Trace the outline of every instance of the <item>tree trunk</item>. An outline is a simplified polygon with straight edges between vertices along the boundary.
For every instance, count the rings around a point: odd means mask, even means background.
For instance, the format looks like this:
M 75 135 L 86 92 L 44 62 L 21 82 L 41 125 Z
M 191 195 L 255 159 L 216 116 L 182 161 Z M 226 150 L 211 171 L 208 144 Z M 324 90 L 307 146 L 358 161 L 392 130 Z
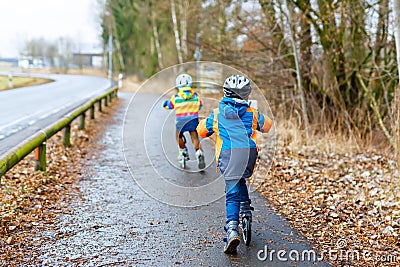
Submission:
M 397 62 L 399 78 L 400 78 L 400 0 L 393 0 L 393 7 L 395 22 L 395 30 L 394 34 L 395 38 L 397 55 Z M 400 90 L 399 87 L 398 90 Z
M 311 29 L 311 23 L 303 13 L 300 23 L 301 27 L 301 32 L 300 37 L 301 35 L 300 46 L 300 55 L 301 69 L 303 76 L 303 80 L 304 90 L 311 91 L 311 69 L 312 55 L 311 48 L 313 44 L 312 40 Z M 310 5 L 310 0 L 306 0 L 307 4 Z
M 120 39 L 119 35 L 118 30 L 115 24 L 114 18 L 115 17 L 111 16 L 111 24 L 112 30 L 114 33 L 115 38 L 114 39 L 115 45 L 117 49 L 118 57 L 120 65 L 121 71 L 124 72 L 125 72 L 125 64 L 122 51 L 121 46 L 119 41 Z
M 375 68 L 371 69 L 370 80 L 370 88 L 376 88 L 383 91 L 384 99 L 387 111 L 391 111 L 391 104 L 389 98 L 388 86 L 384 82 L 382 74 L 382 70 L 385 69 L 386 65 L 385 57 L 387 56 L 388 30 L 389 19 L 388 21 L 389 13 L 389 0 L 382 0 L 379 2 L 378 21 L 378 26 L 376 30 L 376 39 L 374 49 L 374 59 Z M 394 121 L 392 112 L 388 112 L 389 117 L 390 121 Z
M 183 59 L 182 56 L 180 38 L 178 28 L 177 20 L 176 15 L 175 4 L 174 0 L 171 0 L 171 9 L 173 25 L 175 40 L 177 52 L 178 58 L 178 63 L 181 64 L 183 63 Z
M 385 53 L 381 54 L 381 51 L 385 46 L 387 42 L 388 32 L 388 24 L 389 4 L 389 0 L 381 0 L 379 4 L 379 13 L 378 26 L 376 32 L 376 39 L 375 50 L 377 65 L 380 66 L 380 61 L 381 57 L 385 55 Z
M 226 29 L 227 23 L 226 16 L 225 11 L 226 13 L 226 8 L 223 0 L 218 0 L 218 7 L 219 5 L 218 13 L 218 17 L 219 29 L 217 33 L 217 44 L 221 46 L 220 47 L 223 51 L 223 40 L 226 34 Z
M 160 69 L 163 69 L 163 60 L 162 53 L 159 40 L 159 36 L 157 26 L 156 20 L 155 18 L 156 16 L 153 10 L 152 12 L 152 24 L 154 41 L 156 49 L 158 62 L 158 65 Z
M 227 33 L 227 27 L 229 18 L 227 12 L 227 5 L 229 5 L 230 4 L 226 1 L 222 0 L 217 0 L 217 5 L 216 14 L 217 18 L 214 28 L 215 26 L 215 36 L 211 37 L 215 40 L 215 46 L 218 47 L 219 53 L 219 54 L 218 58 L 213 59 L 215 60 L 224 60 L 228 58 L 227 54 L 227 50 L 230 38 Z M 205 34 L 204 39 L 208 39 L 211 40 L 211 38 L 208 38 Z M 203 29 L 200 29 L 200 31 L 203 35 Z M 227 63 L 229 62 L 224 62 Z
M 398 163 L 400 160 L 400 0 L 393 0 L 393 6 L 395 25 L 395 31 L 394 33 L 396 45 L 397 61 L 398 71 L 399 77 L 399 81 L 396 91 L 395 89 L 394 105 L 394 109 L 393 110 L 395 114 L 394 113 L 395 120 L 394 124 L 395 132 L 395 136 L 397 161 Z
M 115 38 L 114 41 L 117 49 L 119 62 L 120 63 L 121 71 L 124 72 L 125 72 L 125 64 L 122 51 L 121 48 L 121 46 L 118 38 Z
M 288 54 L 290 53 L 290 48 L 285 45 L 286 43 L 281 41 L 284 39 L 281 23 L 283 20 L 280 15 L 279 22 L 276 16 L 277 10 L 280 9 L 283 13 L 281 6 L 274 1 L 268 0 L 258 0 L 265 18 L 267 30 L 269 33 L 270 37 L 273 41 L 274 45 L 277 49 L 275 53 Z
M 292 29 L 292 22 L 291 20 L 292 16 L 290 8 L 288 5 L 286 0 L 284 0 L 284 3 L 287 9 L 287 14 L 285 14 L 287 18 L 289 31 L 289 37 L 292 44 L 294 60 L 295 60 L 295 64 L 297 80 L 297 85 L 300 92 L 300 96 L 301 102 L 302 112 L 304 123 L 306 135 L 306 142 L 308 142 L 309 138 L 309 122 L 307 113 L 307 109 L 305 95 L 302 85 L 302 81 L 301 72 L 299 64 L 299 55 L 295 40 L 295 38 Z
M 181 37 L 181 46 L 183 54 L 185 57 L 186 58 L 188 54 L 187 41 L 187 17 L 188 7 L 189 3 L 188 0 L 180 0 L 179 5 L 180 10 L 180 14 L 181 20 L 180 19 Z
M 160 46 L 158 32 L 157 27 L 154 23 L 153 26 L 153 31 L 154 39 L 157 55 L 159 68 L 162 69 L 163 69 L 163 62 L 161 48 Z

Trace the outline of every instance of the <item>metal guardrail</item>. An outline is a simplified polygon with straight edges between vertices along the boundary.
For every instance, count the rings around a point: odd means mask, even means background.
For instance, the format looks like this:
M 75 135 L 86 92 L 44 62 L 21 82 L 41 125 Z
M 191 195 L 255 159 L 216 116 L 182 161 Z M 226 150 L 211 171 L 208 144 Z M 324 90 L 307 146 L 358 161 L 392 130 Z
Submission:
M 77 117 L 81 116 L 81 123 L 80 128 L 85 129 L 85 120 L 86 116 L 85 112 L 90 109 L 90 115 L 91 119 L 95 119 L 95 104 L 98 103 L 98 110 L 102 112 L 102 101 L 104 98 L 104 105 L 107 106 L 109 101 L 111 102 L 114 97 L 117 97 L 118 87 L 113 85 L 107 92 L 93 99 L 69 113 L 62 118 L 26 139 L 19 144 L 0 156 L 0 178 L 3 175 L 31 152 L 36 149 L 35 158 L 36 156 L 36 170 L 46 171 L 46 141 L 62 129 L 65 129 L 64 136 L 64 146 L 70 146 L 70 125 Z

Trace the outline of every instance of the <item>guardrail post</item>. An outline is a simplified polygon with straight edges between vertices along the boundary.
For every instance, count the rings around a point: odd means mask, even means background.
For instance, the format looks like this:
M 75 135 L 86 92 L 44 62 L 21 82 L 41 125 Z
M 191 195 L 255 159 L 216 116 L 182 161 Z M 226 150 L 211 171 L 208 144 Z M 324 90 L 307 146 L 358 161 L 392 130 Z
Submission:
M 70 135 L 71 127 L 69 123 L 65 128 L 64 131 L 64 146 L 68 147 L 71 146 L 70 139 Z
M 83 130 L 85 129 L 85 124 L 86 114 L 84 111 L 81 115 L 81 118 L 80 129 Z
M 93 104 L 90 109 L 90 117 L 93 121 L 95 118 L 95 108 L 94 104 Z
M 104 99 L 105 105 L 106 108 L 108 105 L 108 97 L 107 95 Z
M 45 172 L 46 170 L 46 144 L 44 141 L 42 144 L 35 149 L 35 157 L 36 163 L 35 170 L 37 171 L 39 170 Z
M 102 112 L 102 102 L 101 98 L 98 102 L 98 106 L 99 104 L 98 108 L 99 112 Z
M 8 76 L 8 82 L 9 88 L 12 88 L 13 86 L 13 77 L 12 73 L 9 73 Z

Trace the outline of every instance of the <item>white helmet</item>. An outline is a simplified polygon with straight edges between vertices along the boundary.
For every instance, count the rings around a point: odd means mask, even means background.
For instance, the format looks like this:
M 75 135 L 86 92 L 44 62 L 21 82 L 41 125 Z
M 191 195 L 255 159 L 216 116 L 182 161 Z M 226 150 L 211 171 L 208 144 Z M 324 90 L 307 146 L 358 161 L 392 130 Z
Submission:
M 224 96 L 226 97 L 235 98 L 239 98 L 244 100 L 247 99 L 251 92 L 251 89 L 250 80 L 246 77 L 242 75 L 232 75 L 226 79 L 223 86 Z
M 186 86 L 191 87 L 192 85 L 192 77 L 188 74 L 181 74 L 177 76 L 176 81 L 176 86 L 177 88 L 186 87 Z

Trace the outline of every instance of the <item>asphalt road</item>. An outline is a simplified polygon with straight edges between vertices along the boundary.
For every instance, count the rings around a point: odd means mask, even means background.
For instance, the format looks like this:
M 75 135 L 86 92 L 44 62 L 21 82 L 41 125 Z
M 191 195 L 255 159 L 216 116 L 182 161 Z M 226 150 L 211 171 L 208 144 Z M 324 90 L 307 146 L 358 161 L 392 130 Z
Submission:
M 43 266 L 223 266 L 330 266 L 323 262 L 315 261 L 278 260 L 276 252 L 280 250 L 286 251 L 286 259 L 290 251 L 298 252 L 301 260 L 302 252 L 312 250 L 312 245 L 299 235 L 290 226 L 288 222 L 273 210 L 265 199 L 255 192 L 251 193 L 255 209 L 253 221 L 253 240 L 249 248 L 241 244 L 236 255 L 224 255 L 223 248 L 225 209 L 224 193 L 219 176 L 215 171 L 212 155 L 212 146 L 203 142 L 207 157 L 208 167 L 204 172 L 197 172 L 193 161 L 186 172 L 175 167 L 177 150 L 174 138 L 169 135 L 173 125 L 170 113 L 160 109 L 159 105 L 152 106 L 160 100 L 157 95 L 137 94 L 131 104 L 134 108 L 126 113 L 126 108 L 132 95 L 120 93 L 120 106 L 114 116 L 108 121 L 106 130 L 98 141 L 102 148 L 91 161 L 92 166 L 87 177 L 77 185 L 86 199 L 77 201 L 69 207 L 70 213 L 61 215 L 58 230 L 42 233 L 47 243 L 41 246 L 41 258 Z M 202 190 L 202 199 L 195 191 L 211 184 L 206 191 Z M 164 125 L 165 132 L 158 132 L 159 125 Z M 267 258 L 264 251 L 267 246 L 268 251 Z
M 19 88 L 10 90 L 0 91 L 0 155 L 37 131 L 50 124 L 67 113 L 88 100 L 94 95 L 106 90 L 110 85 L 110 81 L 104 78 L 74 75 L 52 75 L 34 75 L 38 77 L 42 77 L 54 80 L 54 82 L 41 85 Z

